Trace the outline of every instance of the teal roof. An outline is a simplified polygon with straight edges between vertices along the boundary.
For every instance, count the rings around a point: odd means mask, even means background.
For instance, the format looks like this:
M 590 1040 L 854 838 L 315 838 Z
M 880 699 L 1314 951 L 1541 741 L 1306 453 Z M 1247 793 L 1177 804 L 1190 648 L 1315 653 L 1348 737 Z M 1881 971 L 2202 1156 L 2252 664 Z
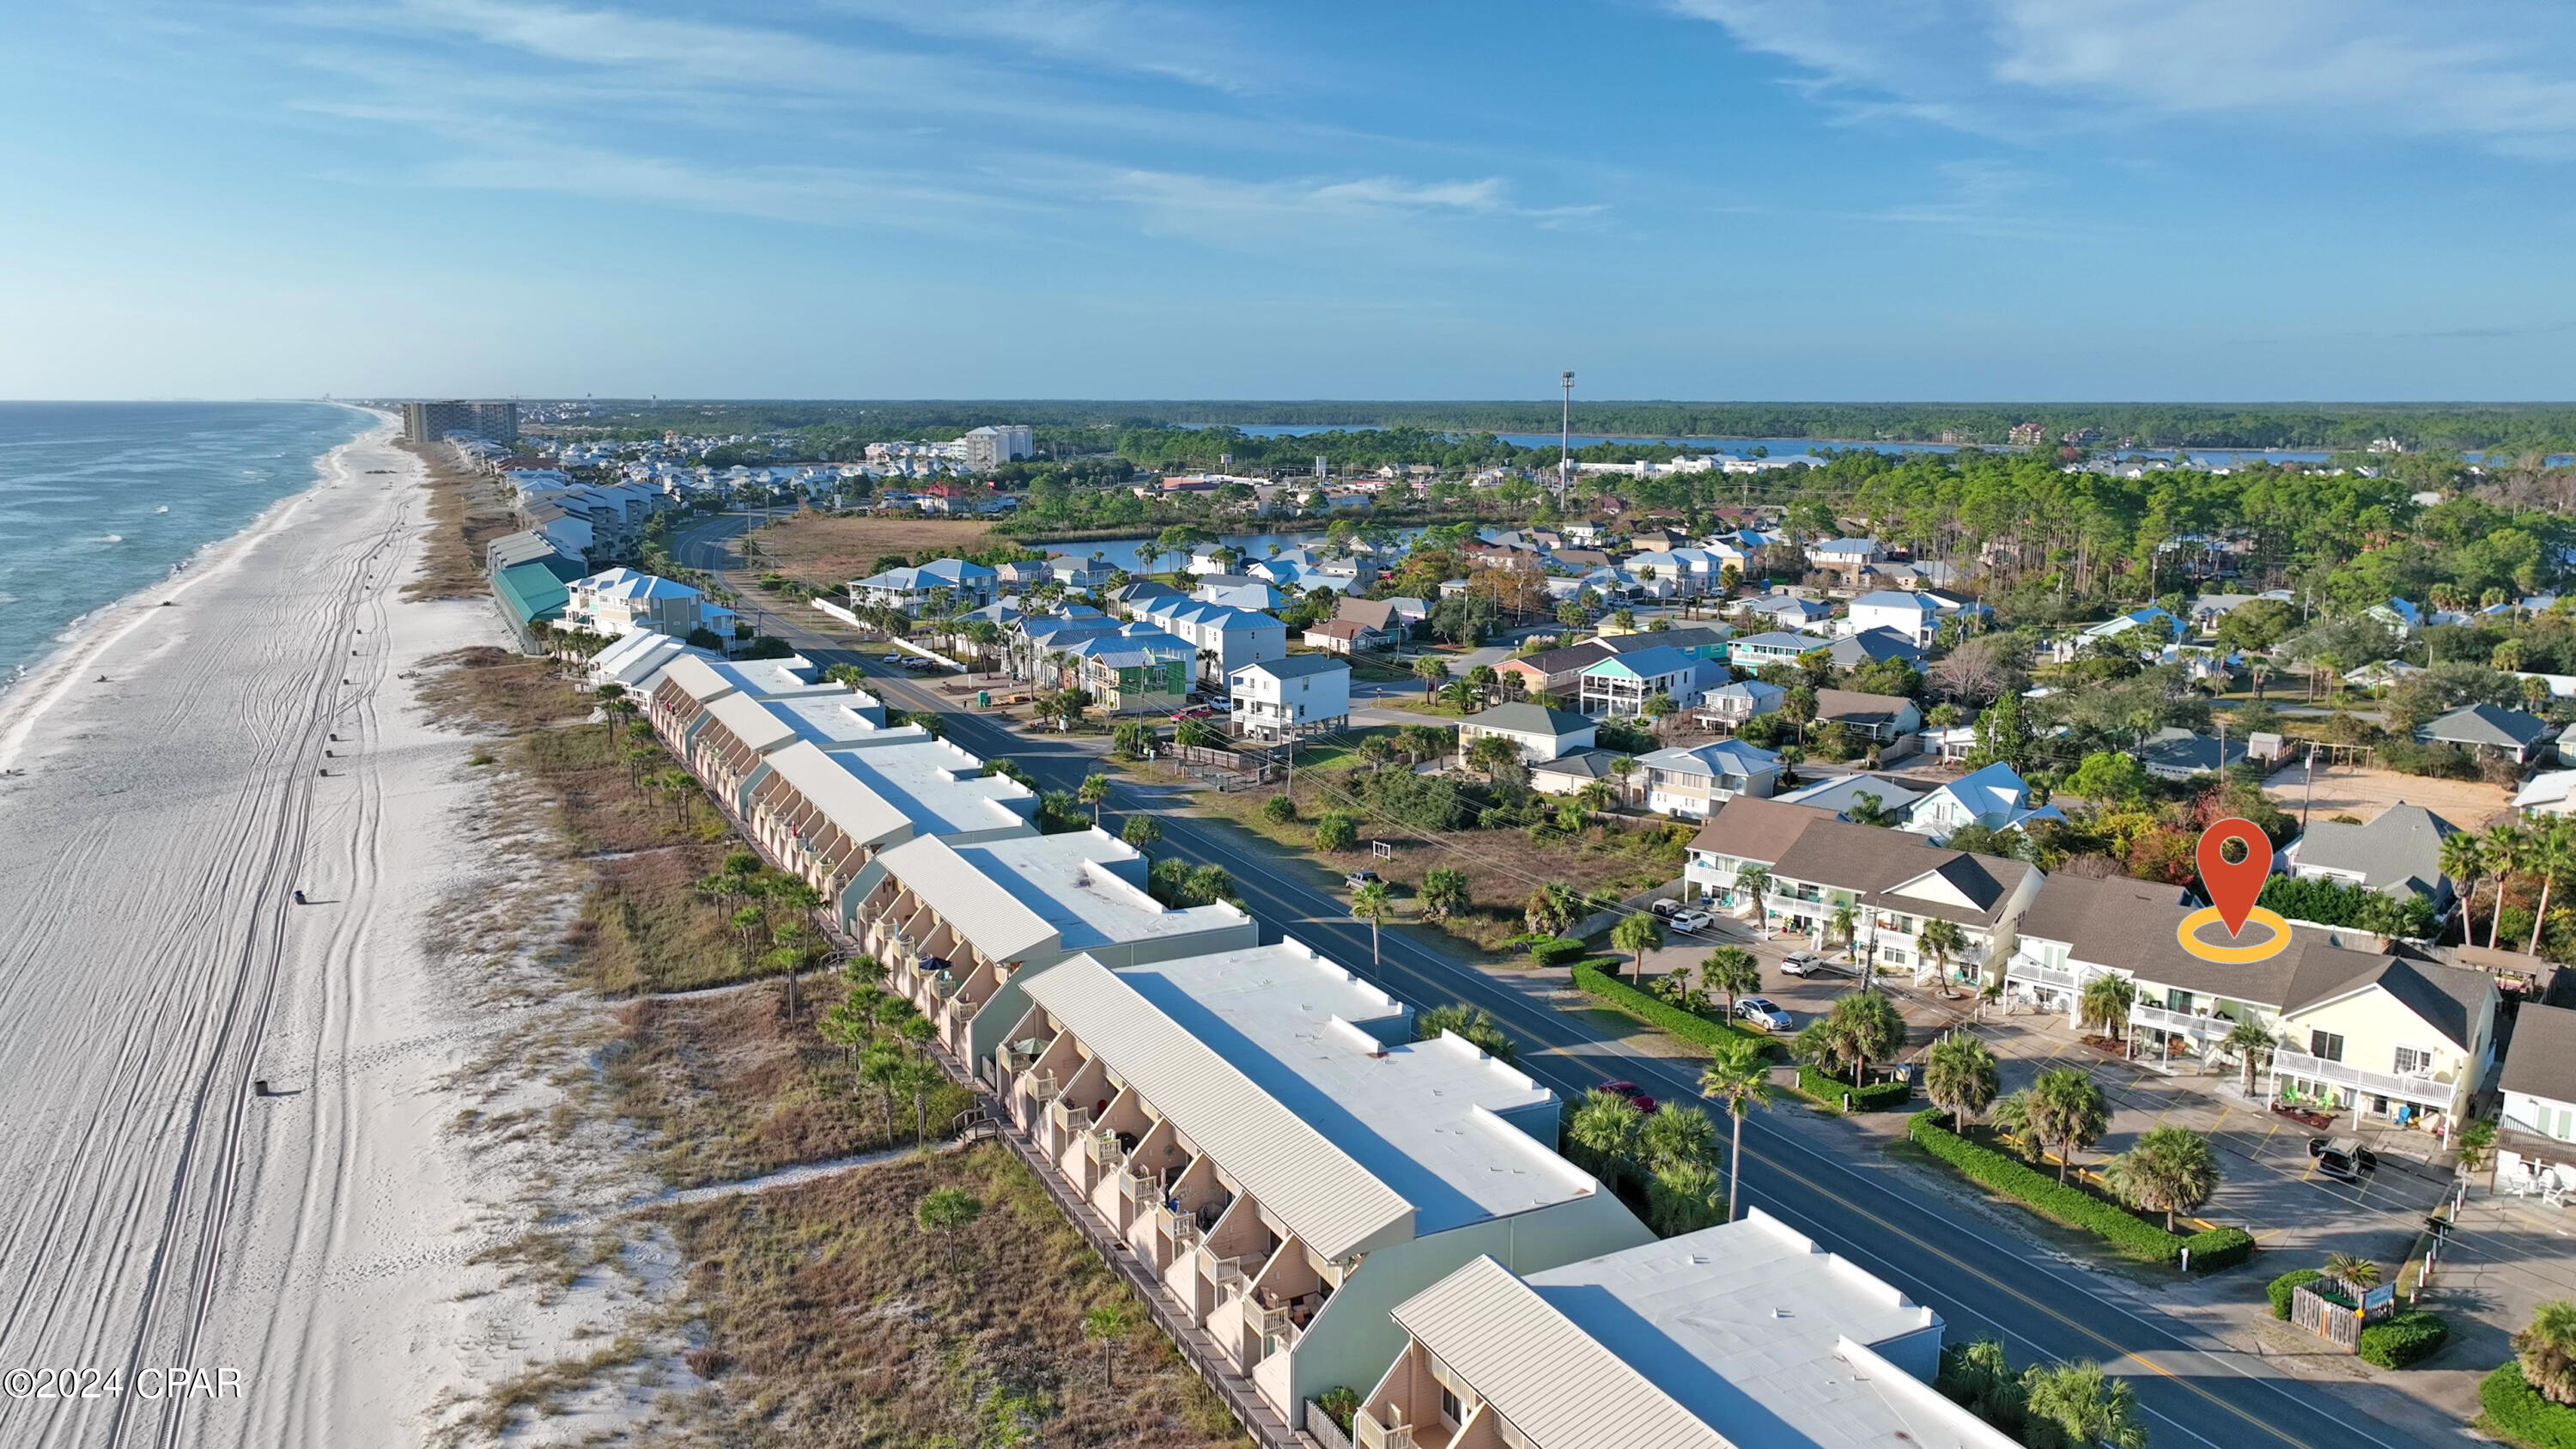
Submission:
M 577 562 L 559 555 L 508 566 L 493 577 L 493 592 L 518 625 L 525 627 L 537 621 L 559 618 L 568 601 L 568 584 L 585 576 L 587 571 Z

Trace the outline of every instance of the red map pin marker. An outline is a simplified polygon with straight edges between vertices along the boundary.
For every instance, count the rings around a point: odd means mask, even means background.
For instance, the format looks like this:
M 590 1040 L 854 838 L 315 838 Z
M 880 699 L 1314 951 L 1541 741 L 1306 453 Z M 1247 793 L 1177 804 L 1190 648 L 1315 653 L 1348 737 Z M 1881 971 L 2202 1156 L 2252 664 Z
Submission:
M 2227 818 L 2206 828 L 2197 846 L 2196 859 L 2200 877 L 2231 938 L 2241 934 L 2271 869 L 2273 851 L 2263 830 L 2242 818 Z M 2245 857 L 2234 864 L 2223 859 L 2222 844 L 2231 839 L 2244 843 Z

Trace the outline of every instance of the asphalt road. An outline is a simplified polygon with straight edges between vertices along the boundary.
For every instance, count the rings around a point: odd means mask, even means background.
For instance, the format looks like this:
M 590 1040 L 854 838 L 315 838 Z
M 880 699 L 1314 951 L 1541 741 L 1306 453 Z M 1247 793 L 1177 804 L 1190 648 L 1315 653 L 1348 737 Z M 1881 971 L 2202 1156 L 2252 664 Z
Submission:
M 1988 1334 L 2004 1339 L 2016 1361 L 2095 1359 L 2130 1382 L 2158 1447 L 2393 1449 L 2429 1443 L 2363 1408 L 2361 1396 L 2394 1393 L 2374 1386 L 2339 1394 L 2218 1343 L 2146 1301 L 2002 1237 L 1922 1190 L 1910 1170 L 1873 1152 L 1859 1159 L 1801 1121 L 1797 1107 L 1752 1115 L 1744 1125 L 1743 1197 L 1941 1312 L 1953 1342 Z M 1688 1064 L 1634 1053 L 1404 929 L 1382 932 L 1373 965 L 1370 932 L 1332 892 L 1338 883 L 1315 866 L 1224 824 L 1161 813 L 1187 792 L 1120 781 L 1107 808 L 1156 813 L 1165 852 L 1226 868 L 1267 939 L 1291 933 L 1416 1006 L 1464 1001 L 1489 1011 L 1520 1046 L 1522 1068 L 1572 1101 L 1608 1079 L 1631 1079 L 1660 1100 L 1700 1102 Z M 949 738 L 981 756 L 1013 758 L 1049 789 L 1071 790 L 1101 759 L 1098 738 L 1024 736 L 885 666 L 797 616 L 757 602 L 749 577 L 727 579 L 765 628 L 820 664 L 861 663 L 888 704 L 946 714 Z M 733 563 L 725 542 L 754 520 L 727 515 L 680 535 L 673 553 L 685 565 L 719 571 Z

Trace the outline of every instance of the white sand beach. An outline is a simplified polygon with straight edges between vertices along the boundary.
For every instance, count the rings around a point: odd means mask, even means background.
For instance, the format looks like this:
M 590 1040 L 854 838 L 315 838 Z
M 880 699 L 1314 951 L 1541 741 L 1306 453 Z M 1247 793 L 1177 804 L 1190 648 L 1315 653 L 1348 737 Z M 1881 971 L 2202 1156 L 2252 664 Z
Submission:
M 0 703 L 0 834 L 0 1371 L 97 1370 L 98 1398 L 39 1398 L 27 1380 L 0 1380 L 0 1445 L 384 1446 L 424 1442 L 441 1399 L 559 1350 L 560 1313 L 492 1290 L 500 1275 L 464 1261 L 510 1227 L 492 1208 L 519 1195 L 502 1157 L 474 1157 L 449 1126 L 465 1102 L 448 1080 L 497 1030 L 426 945 L 442 903 L 498 867 L 458 824 L 487 788 L 466 760 L 474 741 L 424 725 L 405 674 L 427 655 L 504 638 L 488 602 L 400 602 L 428 516 L 417 464 L 381 428 L 332 454 L 322 479 L 168 584 L 106 612 L 71 650 Z

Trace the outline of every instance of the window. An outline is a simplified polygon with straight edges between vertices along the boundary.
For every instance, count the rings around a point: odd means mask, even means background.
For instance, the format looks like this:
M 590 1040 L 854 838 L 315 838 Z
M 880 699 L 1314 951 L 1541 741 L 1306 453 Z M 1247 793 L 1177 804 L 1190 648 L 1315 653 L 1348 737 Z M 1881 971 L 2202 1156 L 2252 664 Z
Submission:
M 2432 1056 L 2429 1051 L 2400 1045 L 2394 1051 L 2394 1069 L 2397 1075 L 2414 1075 L 2429 1074 L 2432 1070 Z
M 1464 1414 L 1460 1400 L 1448 1386 L 1441 1386 L 1441 1411 L 1446 1421 L 1453 1426 L 1463 1423 Z
M 2341 1062 L 2345 1039 L 2341 1034 L 2331 1033 L 2320 1030 L 2311 1030 L 2309 1055 L 2328 1061 Z

